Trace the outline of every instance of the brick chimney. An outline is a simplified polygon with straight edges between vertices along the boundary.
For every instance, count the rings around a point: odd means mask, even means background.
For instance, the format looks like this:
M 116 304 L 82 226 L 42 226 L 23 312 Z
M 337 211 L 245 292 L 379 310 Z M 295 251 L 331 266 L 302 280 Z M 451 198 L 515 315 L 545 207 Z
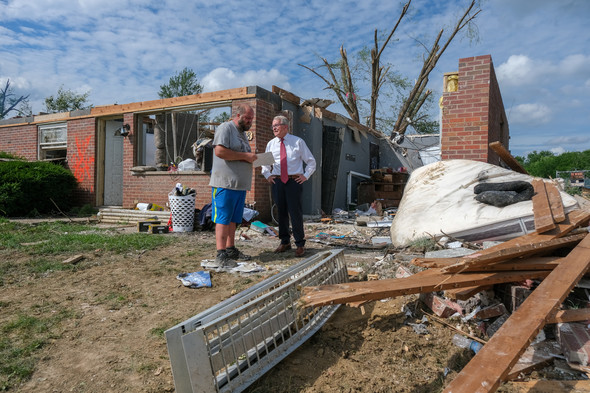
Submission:
M 476 57 L 463 58 L 459 60 L 459 71 L 454 73 L 445 73 L 444 78 L 444 91 L 440 101 L 442 111 L 441 132 L 441 154 L 443 160 L 452 159 L 467 159 L 500 165 L 500 157 L 488 147 L 491 142 L 499 141 L 509 150 L 509 129 L 500 91 L 496 78 L 491 55 L 485 55 Z

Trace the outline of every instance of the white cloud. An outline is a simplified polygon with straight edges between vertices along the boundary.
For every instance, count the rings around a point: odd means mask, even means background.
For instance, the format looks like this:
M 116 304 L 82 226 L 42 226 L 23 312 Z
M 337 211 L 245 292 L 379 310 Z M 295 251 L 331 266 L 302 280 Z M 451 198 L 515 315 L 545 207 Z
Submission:
M 573 145 L 582 144 L 586 143 L 590 141 L 590 135 L 588 136 L 561 136 L 547 140 L 547 143 L 553 145 L 558 145 L 556 144 L 565 145 Z
M 521 104 L 513 108 L 508 115 L 510 124 L 543 124 L 550 121 L 552 112 L 548 106 L 541 104 Z
M 523 55 L 512 55 L 506 62 L 500 65 L 497 69 L 498 78 L 501 84 L 509 86 L 512 85 L 516 86 L 529 84 L 537 81 L 540 75 L 546 72 L 545 70 L 541 68 L 540 64 L 535 64 L 535 62 L 527 56 Z
M 550 151 L 556 155 L 560 155 L 566 152 L 566 151 L 563 147 L 559 146 L 560 147 L 551 148 Z
M 576 54 L 565 57 L 560 63 L 559 67 L 559 71 L 567 75 L 590 75 L 590 56 L 579 54 Z
M 205 92 L 215 91 L 247 86 L 257 85 L 270 90 L 273 84 L 285 89 L 290 89 L 290 85 L 287 77 L 281 74 L 278 70 L 274 69 L 269 70 L 247 71 L 241 74 L 236 73 L 230 69 L 221 67 L 215 69 L 206 75 L 202 80 L 202 84 Z

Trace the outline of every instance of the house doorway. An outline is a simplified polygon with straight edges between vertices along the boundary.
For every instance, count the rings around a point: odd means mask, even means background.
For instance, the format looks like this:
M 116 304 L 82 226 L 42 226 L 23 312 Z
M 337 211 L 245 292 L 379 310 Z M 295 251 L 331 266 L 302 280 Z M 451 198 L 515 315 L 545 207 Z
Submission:
M 321 209 L 327 214 L 332 214 L 336 189 L 338 178 L 340 159 L 342 144 L 342 132 L 340 128 L 329 126 L 323 126 L 322 153 L 321 172 L 322 170 L 321 199 Z
M 123 202 L 123 145 L 125 137 L 120 133 L 123 126 L 123 119 L 104 120 L 104 145 L 103 155 L 104 159 L 103 186 L 103 200 L 102 205 L 109 206 L 122 206 Z

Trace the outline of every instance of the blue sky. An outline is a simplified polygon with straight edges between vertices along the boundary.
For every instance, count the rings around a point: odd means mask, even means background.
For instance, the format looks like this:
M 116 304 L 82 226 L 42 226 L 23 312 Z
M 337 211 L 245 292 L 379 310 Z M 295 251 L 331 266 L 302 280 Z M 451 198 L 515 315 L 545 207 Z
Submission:
M 268 89 L 274 84 L 305 98 L 332 98 L 321 80 L 297 64 L 320 65 L 318 54 L 331 60 L 338 60 L 340 46 L 344 45 L 350 57 L 362 47 L 373 44 L 374 28 L 386 35 L 397 20 L 403 3 L 372 0 L 356 1 L 309 0 L 285 2 L 266 0 L 252 2 L 161 0 L 0 0 L 0 83 L 9 78 L 17 94 L 29 94 L 33 113 L 44 111 L 44 98 L 56 93 L 60 86 L 79 93 L 90 92 L 89 102 L 96 106 L 128 103 L 156 99 L 160 86 L 185 67 L 193 68 L 206 92 L 255 84 Z M 459 58 L 490 54 L 495 67 L 510 127 L 510 149 L 513 155 L 524 155 L 532 151 L 549 150 L 557 152 L 590 150 L 590 30 L 586 26 L 590 17 L 590 0 L 487 0 L 481 6 L 482 11 L 475 20 L 480 34 L 478 43 L 459 37 L 448 48 L 430 77 L 430 87 L 436 98 L 441 94 L 443 73 L 457 70 Z M 423 48 L 416 44 L 418 38 L 429 46 L 441 27 L 449 29 L 469 1 L 413 0 L 410 11 L 383 55 L 383 60 L 395 64 L 396 71 L 412 79 L 418 75 Z M 329 110 L 345 113 L 337 104 Z

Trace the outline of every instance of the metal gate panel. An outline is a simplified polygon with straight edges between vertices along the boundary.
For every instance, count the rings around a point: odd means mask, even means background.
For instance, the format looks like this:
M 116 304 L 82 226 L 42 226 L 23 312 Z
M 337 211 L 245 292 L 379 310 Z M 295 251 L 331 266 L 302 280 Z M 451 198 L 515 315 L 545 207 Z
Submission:
M 314 334 L 337 309 L 338 305 L 315 308 L 299 308 L 299 302 L 302 287 L 348 282 L 348 277 L 342 248 L 317 254 L 185 321 L 169 329 L 165 333 L 174 379 L 176 391 L 180 393 L 215 392 L 238 392 L 242 391 Z

